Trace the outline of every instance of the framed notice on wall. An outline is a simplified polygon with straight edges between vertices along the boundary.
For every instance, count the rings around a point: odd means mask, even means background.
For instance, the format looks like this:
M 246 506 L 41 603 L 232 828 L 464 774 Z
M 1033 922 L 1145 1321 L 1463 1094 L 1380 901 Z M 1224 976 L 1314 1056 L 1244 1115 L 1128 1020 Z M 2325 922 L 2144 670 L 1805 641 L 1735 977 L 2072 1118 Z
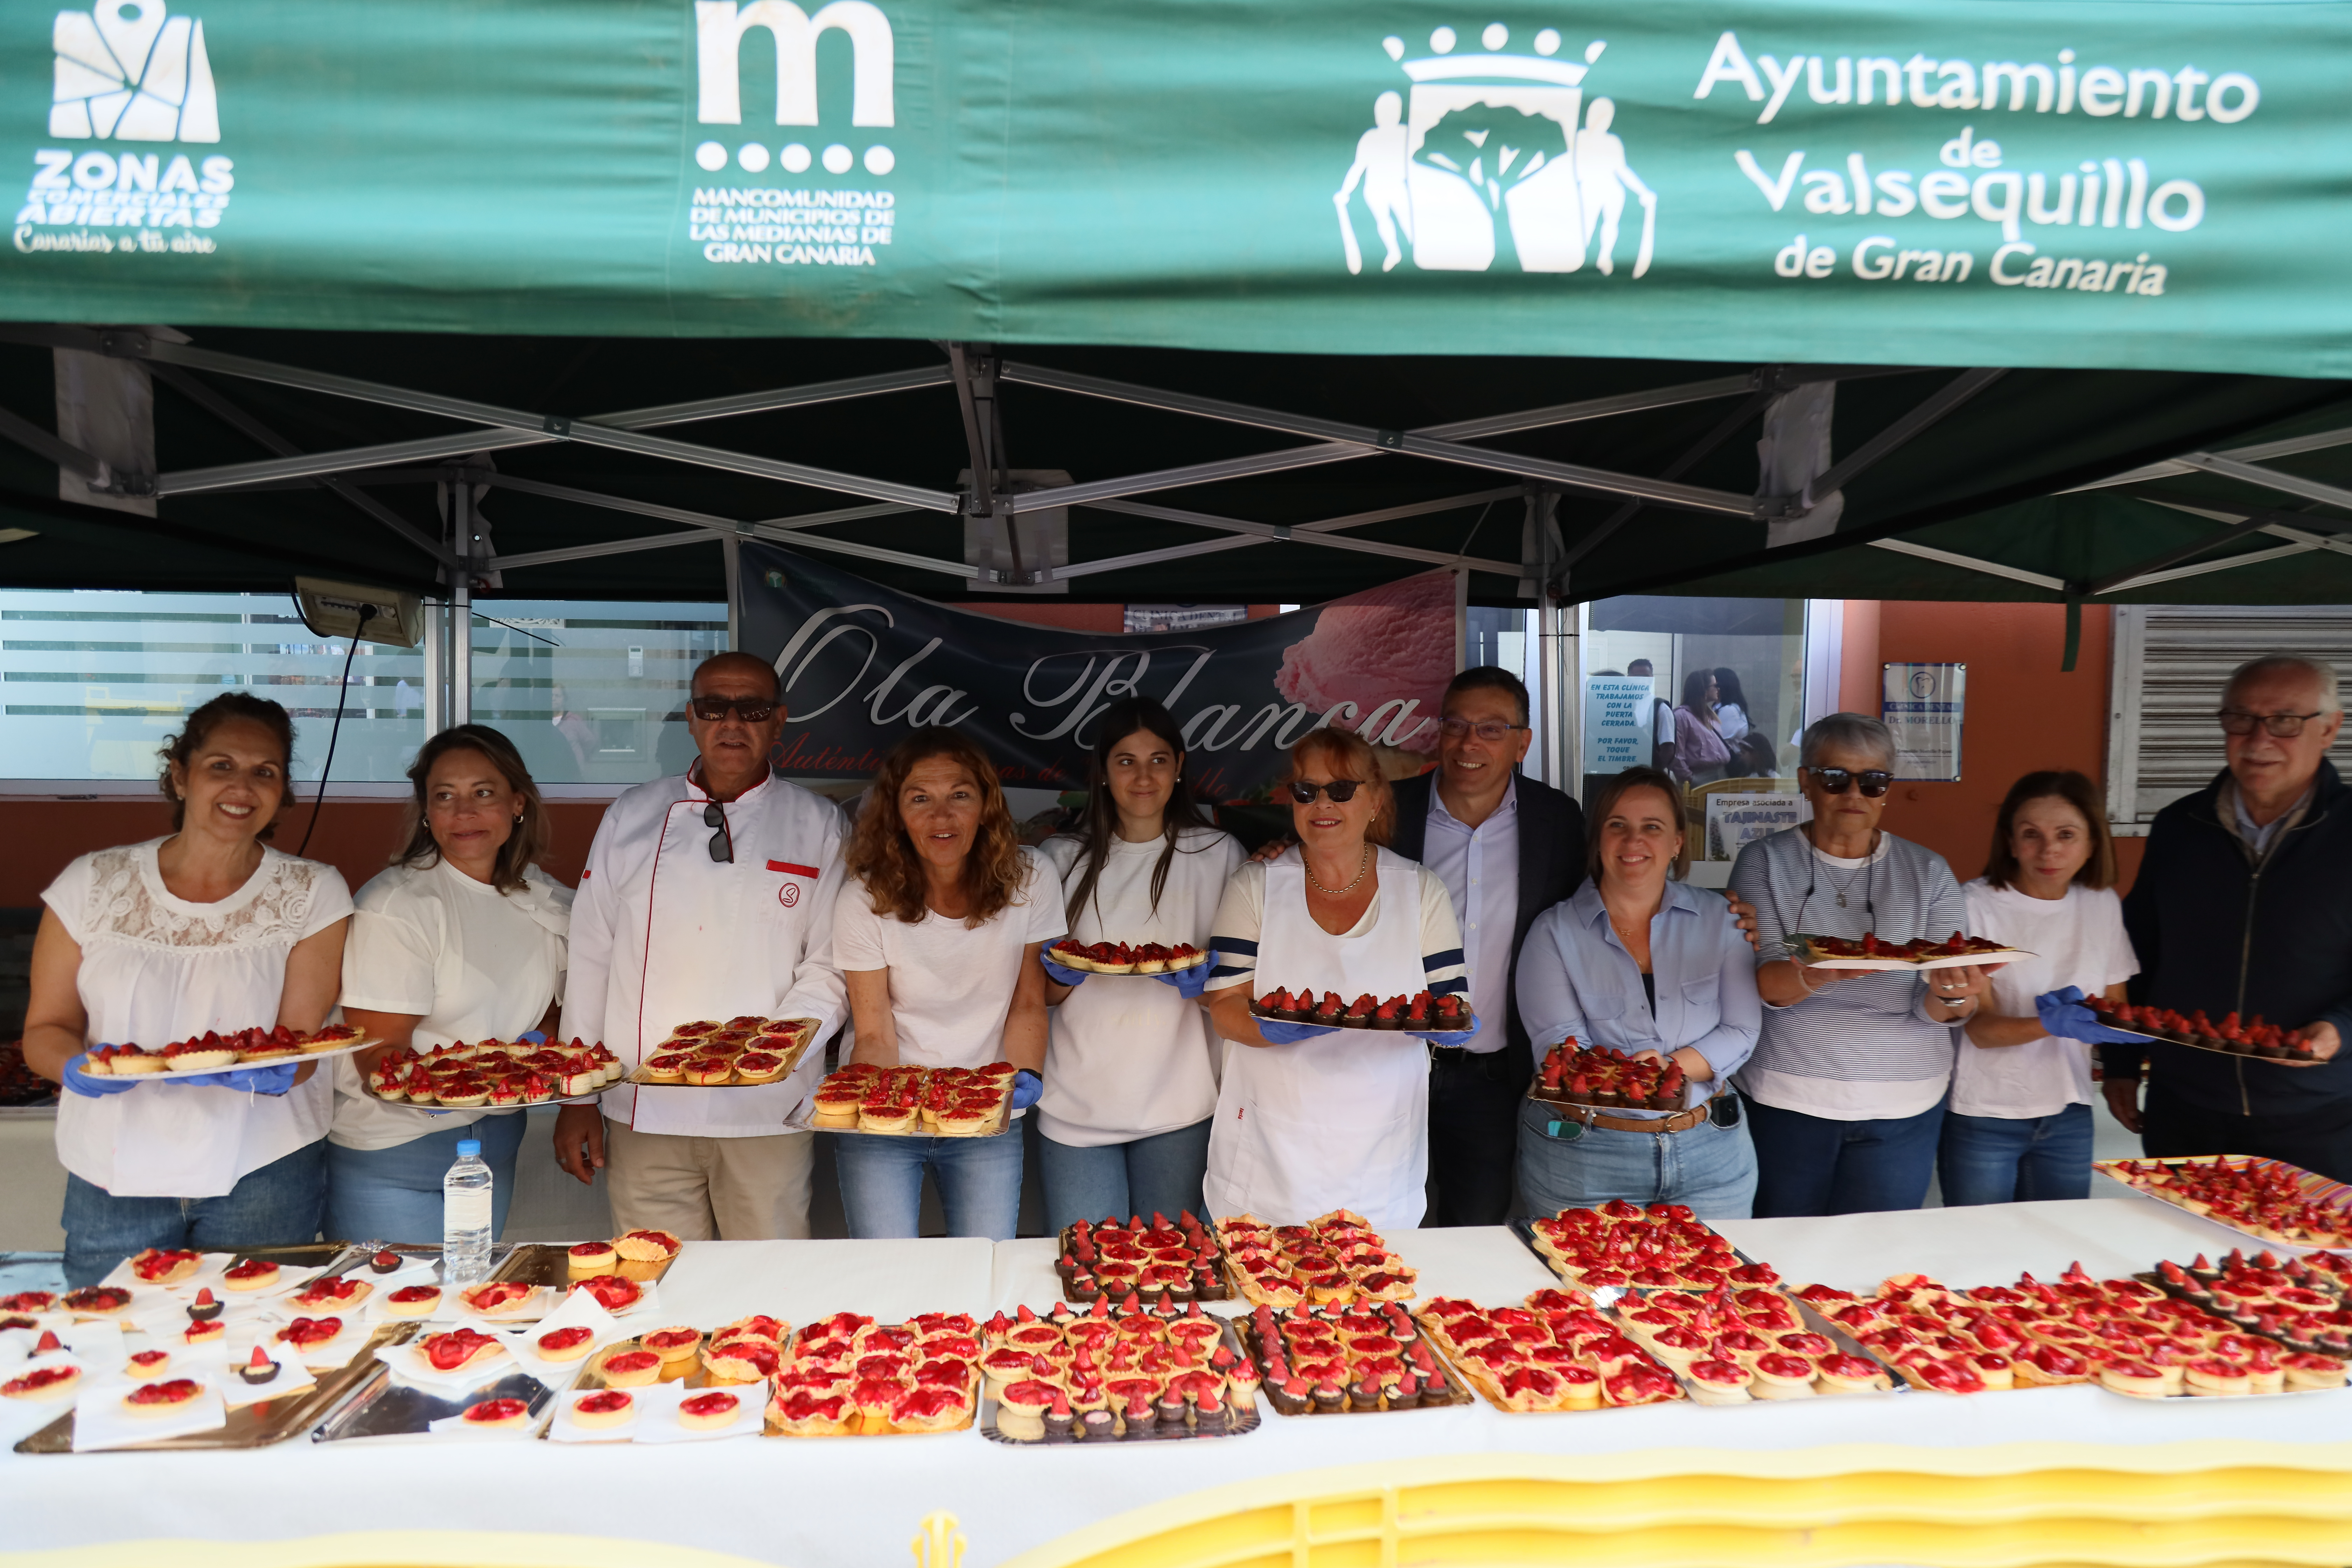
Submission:
M 1898 750 L 1895 777 L 1904 781 L 1958 782 L 1961 777 L 1966 665 L 1960 663 L 1886 662 L 1883 667 L 1882 719 L 1892 731 Z

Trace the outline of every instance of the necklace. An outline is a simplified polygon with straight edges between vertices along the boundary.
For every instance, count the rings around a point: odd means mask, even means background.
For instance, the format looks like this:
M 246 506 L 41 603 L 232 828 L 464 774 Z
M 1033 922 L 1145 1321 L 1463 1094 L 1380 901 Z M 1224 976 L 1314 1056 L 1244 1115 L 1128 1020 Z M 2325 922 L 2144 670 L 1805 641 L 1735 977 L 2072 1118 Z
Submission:
M 1362 858 L 1358 874 L 1346 887 L 1335 889 L 1324 887 L 1316 877 L 1306 856 L 1301 855 L 1301 864 L 1305 867 L 1307 879 L 1318 892 L 1332 897 L 1343 897 L 1351 892 L 1360 885 L 1370 869 L 1373 860 L 1371 845 L 1368 844 L 1364 847 Z
M 1847 892 L 1852 889 L 1855 881 L 1866 876 L 1868 870 L 1867 867 L 1861 869 L 1850 872 L 1843 883 L 1839 882 L 1832 872 L 1831 877 L 1836 905 L 1841 908 L 1848 907 Z

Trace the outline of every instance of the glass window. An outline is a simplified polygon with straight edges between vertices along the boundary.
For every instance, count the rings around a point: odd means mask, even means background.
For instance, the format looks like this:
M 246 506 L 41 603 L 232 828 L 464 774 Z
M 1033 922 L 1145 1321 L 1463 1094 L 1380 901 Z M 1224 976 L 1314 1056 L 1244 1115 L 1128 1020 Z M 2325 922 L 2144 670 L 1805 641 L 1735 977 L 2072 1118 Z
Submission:
M 1695 881 L 1716 886 L 1745 842 L 1795 821 L 1803 810 L 1795 773 L 1805 718 L 1805 600 L 1624 596 L 1592 602 L 1580 642 L 1584 676 L 1582 733 L 1584 799 L 1591 801 L 1596 785 L 1628 765 L 1664 766 L 1682 784 Z
M 158 774 L 158 750 L 191 710 L 226 689 L 242 689 L 287 706 L 297 725 L 295 779 L 315 780 L 326 753 L 349 642 L 318 637 L 303 626 L 290 595 L 0 589 L 0 778 L 151 781 Z M 362 643 L 352 658 L 333 771 L 340 781 L 396 781 L 424 737 L 427 707 L 422 651 Z
M 351 666 L 332 770 L 337 784 L 398 784 L 427 732 L 433 705 L 424 650 L 321 638 L 308 631 L 288 595 L 0 590 L 0 779 L 143 782 L 156 777 L 159 748 L 193 709 L 226 689 L 241 689 L 287 706 L 296 723 L 295 779 L 316 781 L 338 707 L 332 689 Z M 473 717 L 509 734 L 541 784 L 626 785 L 682 770 L 694 752 L 684 725 L 684 698 L 694 664 L 728 645 L 723 604 L 501 600 L 481 601 L 472 619 Z
M 473 714 L 476 721 L 497 727 L 513 741 L 541 784 L 626 784 L 683 771 L 695 754 L 683 712 L 691 673 L 698 662 L 728 647 L 728 619 L 724 604 L 500 600 L 478 602 L 472 633 Z

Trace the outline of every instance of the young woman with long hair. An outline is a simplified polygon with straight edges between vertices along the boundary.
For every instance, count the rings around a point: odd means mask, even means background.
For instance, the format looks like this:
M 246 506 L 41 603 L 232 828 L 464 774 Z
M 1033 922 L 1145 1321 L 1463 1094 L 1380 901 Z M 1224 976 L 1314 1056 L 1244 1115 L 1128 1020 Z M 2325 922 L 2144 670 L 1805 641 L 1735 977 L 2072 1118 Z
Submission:
M 1046 976 L 1039 952 L 1066 931 L 1059 878 L 1042 852 L 1022 846 L 991 758 L 951 728 L 919 729 L 895 746 L 877 773 L 845 857 L 847 876 L 835 906 L 834 962 L 844 974 L 855 1031 L 854 1060 L 883 1067 L 979 1068 L 1002 1059 L 1017 1068 L 1013 1108 L 1024 1110 L 1038 1099 L 1047 1044 Z M 989 1137 L 898 1137 L 845 1132 L 835 1137 L 838 1173 L 848 1228 L 856 1238 L 917 1237 L 921 1188 L 927 1171 L 937 1187 L 950 1235 L 1011 1240 L 1018 1218 L 1023 1145 L 1018 1129 Z
M 2120 1000 L 2139 965 L 2124 921 L 2109 827 L 2096 785 L 2077 771 L 2042 771 L 2025 774 L 2011 786 L 1998 813 L 1985 872 L 1963 887 L 1970 931 L 2036 954 L 1993 969 L 1989 1002 L 1967 1023 L 1937 1151 L 1939 1183 L 1947 1206 L 2088 1196 L 2094 1131 L 2089 1043 L 2113 1037 L 2078 1003 L 2084 993 Z
M 336 1108 L 328 1144 L 328 1233 L 346 1238 L 426 1242 L 442 1234 L 442 1182 L 462 1138 L 477 1139 L 493 1172 L 493 1234 L 502 1227 L 514 1193 L 517 1153 L 527 1120 L 520 1110 L 432 1111 L 383 1104 L 363 1093 L 364 1077 L 385 1052 L 491 1038 L 509 1039 L 553 1027 L 566 969 L 572 892 L 540 868 L 550 837 L 545 808 L 522 757 L 506 735 L 484 724 L 463 724 L 426 740 L 406 773 L 412 785 L 401 849 L 389 867 L 362 888 L 341 969 L 344 1016 L 386 1044 L 335 1062 Z
M 1056 964 L 1046 955 L 1052 1012 L 1044 1093 L 1037 1109 L 1048 1229 L 1057 1232 L 1076 1220 L 1200 1210 L 1222 1043 L 1198 999 L 1209 976 L 1207 964 L 1158 976 L 1097 976 Z M 1179 725 L 1157 699 L 1131 698 L 1110 706 L 1096 719 L 1086 805 L 1074 831 L 1050 838 L 1042 848 L 1064 881 L 1069 933 L 1076 942 L 1210 947 L 1217 904 L 1244 852 L 1236 839 L 1205 823 L 1186 778 L 1185 752 Z

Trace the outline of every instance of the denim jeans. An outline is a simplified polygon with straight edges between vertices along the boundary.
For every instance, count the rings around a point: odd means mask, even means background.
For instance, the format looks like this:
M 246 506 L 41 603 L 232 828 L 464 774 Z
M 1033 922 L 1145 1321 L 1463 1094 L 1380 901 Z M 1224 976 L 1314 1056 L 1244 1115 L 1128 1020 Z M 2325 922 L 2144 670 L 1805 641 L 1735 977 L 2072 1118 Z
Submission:
M 1172 1219 L 1186 1209 L 1201 1217 L 1203 1207 L 1202 1186 L 1209 1139 L 1214 1117 L 1186 1127 L 1123 1142 L 1089 1146 L 1067 1145 L 1040 1133 L 1039 1154 L 1048 1230 L 1055 1234 L 1082 1219 L 1097 1222 L 1160 1213 Z
M 1575 1138 L 1554 1137 L 1548 1129 L 1559 1118 L 1537 1101 L 1524 1101 L 1518 1116 L 1517 1171 L 1520 1191 L 1531 1215 L 1549 1215 L 1568 1207 L 1591 1207 L 1619 1197 L 1636 1204 L 1673 1203 L 1689 1205 L 1701 1220 L 1711 1221 L 1748 1218 L 1757 1184 L 1757 1156 L 1745 1124 L 1720 1128 L 1710 1121 L 1675 1133 L 1643 1133 L 1599 1128 L 1582 1129 Z M 1564 1131 L 1578 1127 L 1573 1121 L 1561 1123 Z
M 2035 1118 L 1984 1117 L 1948 1113 L 1941 1128 L 1937 1173 L 1944 1204 L 1948 1206 L 2087 1198 L 2089 1193 L 2094 1131 L 2092 1107 L 2077 1102 L 2052 1115 Z
M 61 1224 L 68 1236 L 63 1266 L 70 1287 L 96 1284 L 126 1258 L 147 1247 L 225 1251 L 308 1243 L 318 1238 L 327 1185 L 323 1139 L 257 1168 L 239 1179 L 229 1194 L 210 1198 L 118 1197 L 68 1173 Z
M 1003 1133 L 986 1137 L 931 1137 L 845 1133 L 835 1136 L 836 1168 L 847 1226 L 853 1239 L 912 1238 L 919 1236 L 923 1176 L 928 1170 L 939 1194 L 949 1236 L 1011 1240 L 1018 1222 L 1023 1165 L 1022 1129 L 1017 1125 Z
M 1768 1106 L 1743 1096 L 1757 1156 L 1759 1176 L 1754 1217 L 1792 1217 L 1916 1209 L 1922 1205 L 1935 1164 L 1939 1131 L 1946 1113 L 1943 1101 L 1908 1119 L 1839 1121 Z
M 436 1244 L 443 1238 L 443 1178 L 457 1158 L 456 1143 L 462 1139 L 478 1139 L 483 1159 L 492 1170 L 493 1240 L 502 1232 L 512 1200 L 519 1151 L 527 1121 L 523 1112 L 489 1115 L 471 1123 L 436 1131 L 405 1143 L 378 1150 L 355 1150 L 329 1143 L 326 1156 L 329 1177 L 326 1229 L 330 1238 L 353 1242 L 373 1240 Z

